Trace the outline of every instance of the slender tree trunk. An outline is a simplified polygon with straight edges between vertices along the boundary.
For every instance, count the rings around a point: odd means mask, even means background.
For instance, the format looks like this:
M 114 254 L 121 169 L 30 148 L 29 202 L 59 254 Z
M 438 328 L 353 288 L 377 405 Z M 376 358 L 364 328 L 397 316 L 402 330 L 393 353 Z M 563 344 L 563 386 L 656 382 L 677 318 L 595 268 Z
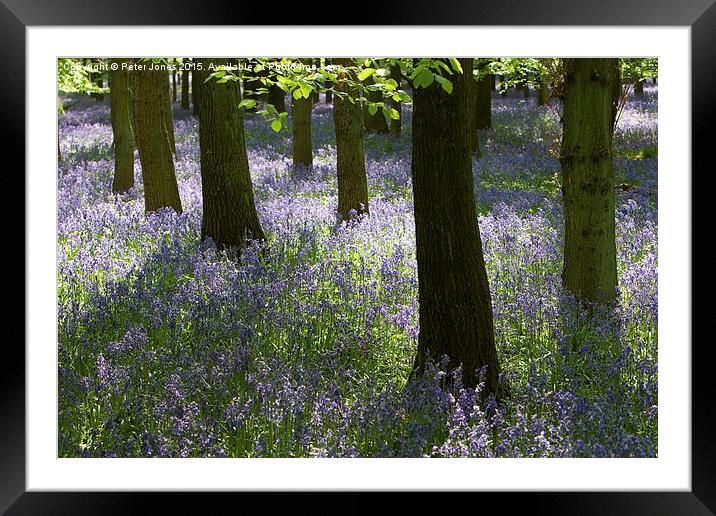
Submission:
M 617 281 L 615 236 L 615 193 L 612 145 L 612 109 L 614 76 L 617 72 L 617 59 L 566 59 L 565 64 L 565 92 L 563 100 L 563 130 L 560 163 L 562 168 L 565 227 L 564 266 L 562 277 L 564 287 L 581 300 L 604 303 L 615 301 Z
M 241 249 L 247 239 L 265 240 L 256 209 L 244 136 L 243 118 L 238 107 L 241 95 L 238 82 L 231 81 L 220 85 L 215 79 L 202 84 L 198 97 L 200 105 L 199 112 L 200 153 L 203 209 L 201 235 L 202 239 L 211 237 L 219 249 Z M 211 63 L 217 66 L 226 63 L 226 59 L 217 60 L 201 59 L 203 70 L 208 70 Z
M 163 90 L 163 100 L 165 109 L 164 112 L 164 120 L 169 138 L 171 149 L 173 154 L 176 155 L 176 146 L 173 122 L 173 107 L 170 94 L 169 74 L 165 72 L 165 86 Z
M 172 101 L 173 103 L 177 102 L 177 73 L 176 69 L 172 71 Z
M 523 97 L 525 100 L 529 99 L 530 95 L 529 83 L 527 82 L 523 82 L 520 86 L 523 92 Z
M 346 98 L 341 99 L 337 95 L 334 99 L 334 119 L 336 135 L 337 160 L 338 198 L 338 212 L 344 221 L 352 218 L 353 214 L 369 213 L 368 196 L 368 190 L 362 134 L 361 111 L 358 103 L 352 103 Z M 355 97 L 355 92 L 351 91 L 346 81 L 348 73 L 339 75 L 337 91 Z M 353 65 L 352 59 L 339 58 L 334 61 L 338 66 L 349 67 Z
M 612 77 L 611 90 L 612 105 L 611 106 L 611 115 L 610 117 L 612 130 L 614 130 L 617 122 L 617 117 L 623 101 L 623 88 L 621 74 L 618 68 L 616 72 Z
M 642 80 L 637 80 L 634 85 L 634 93 L 637 98 L 642 98 L 644 95 L 644 81 Z
M 135 138 L 140 158 L 144 188 L 146 212 L 152 212 L 169 206 L 178 212 L 182 211 L 175 171 L 170 137 L 167 131 L 166 115 L 167 75 L 165 71 L 157 70 L 142 70 L 134 73 L 132 82 L 134 102 Z
M 376 133 L 385 134 L 389 132 L 388 124 L 381 108 L 379 108 L 375 114 L 371 115 L 368 109 L 368 104 L 366 103 L 364 110 L 364 124 L 367 131 L 376 132 Z M 368 101 L 374 103 L 383 101 L 381 92 L 377 91 L 369 91 L 366 95 Z M 373 84 L 374 82 L 372 78 L 367 80 L 367 84 Z
M 111 192 L 118 193 L 126 192 L 134 186 L 134 141 L 131 122 L 128 71 L 122 68 L 122 64 L 129 60 L 116 60 L 112 62 L 117 65 L 117 69 L 110 72 L 110 104 L 111 122 L 113 133 L 113 144 L 115 159 L 115 169 Z
M 402 130 L 402 103 L 394 101 L 391 98 L 390 104 L 392 108 L 399 112 L 400 118 L 390 120 L 390 133 L 395 136 L 399 137 Z M 398 63 L 390 67 L 390 77 L 397 82 L 397 89 L 402 89 L 402 74 L 401 67 Z
M 469 123 L 468 111 L 469 79 L 464 73 L 451 76 L 454 86 L 452 94 L 447 94 L 436 82 L 427 88 L 417 88 L 414 92 L 412 171 L 415 220 L 420 332 L 413 375 L 421 375 L 428 358 L 438 362 L 447 354 L 450 370 L 462 365 L 464 386 L 475 387 L 481 381 L 476 370 L 487 367 L 483 397 L 493 393 L 499 398 L 508 396 L 506 384 L 499 385 L 500 368 L 496 351 L 490 293 L 481 243 L 474 193 L 468 133 L 465 129 Z M 472 70 L 472 58 L 460 59 L 462 70 Z
M 191 76 L 191 92 L 192 114 L 198 117 L 200 114 L 200 105 L 198 100 L 199 98 L 201 87 L 201 81 L 197 78 L 202 74 L 196 69 L 198 68 L 193 66 Z M 194 63 L 198 60 L 192 59 L 192 63 Z
M 312 104 L 311 99 L 302 98 L 298 99 L 293 99 L 292 104 L 293 154 L 293 160 L 294 170 L 298 170 L 301 167 L 307 169 L 312 169 L 312 133 L 311 122 Z
M 279 113 L 286 111 L 285 98 L 285 93 L 282 89 L 275 85 L 271 85 L 269 88 L 269 92 L 267 102 L 273 105 Z
M 488 75 L 488 79 L 490 82 L 490 90 L 492 91 L 496 91 L 496 74 L 490 74 Z
M 190 84 L 189 72 L 188 68 L 184 68 L 181 73 L 181 109 L 189 110 L 190 106 L 190 96 L 189 98 Z
M 547 105 L 549 102 L 549 89 L 547 83 L 544 79 L 540 81 L 538 91 L 538 105 L 541 106 Z

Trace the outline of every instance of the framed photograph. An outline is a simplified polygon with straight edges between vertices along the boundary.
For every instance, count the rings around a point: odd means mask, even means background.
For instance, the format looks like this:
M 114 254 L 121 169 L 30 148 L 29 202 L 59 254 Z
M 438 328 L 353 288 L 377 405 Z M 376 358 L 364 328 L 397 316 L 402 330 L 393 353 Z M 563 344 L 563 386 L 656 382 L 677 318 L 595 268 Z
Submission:
M 4 0 L 0 7 L 7 148 L 25 158 L 25 350 L 10 358 L 3 378 L 0 510 L 13 514 L 125 512 L 141 510 L 151 492 L 285 492 L 289 506 L 314 492 L 338 491 L 356 507 L 370 506 L 367 493 L 461 491 L 478 501 L 503 496 L 548 514 L 711 514 L 716 508 L 708 352 L 692 335 L 692 203 L 692 168 L 708 170 L 706 134 L 714 112 L 716 7 L 709 0 L 684 4 L 621 2 L 436 7 L 413 15 L 410 6 L 394 4 L 347 26 L 320 14 L 285 18 L 289 25 L 246 25 L 266 16 L 260 6 L 98 5 L 76 0 L 49 3 Z M 180 508 L 189 502 L 183 494 L 166 503 Z M 487 121 L 478 114 L 482 98 L 487 101 Z

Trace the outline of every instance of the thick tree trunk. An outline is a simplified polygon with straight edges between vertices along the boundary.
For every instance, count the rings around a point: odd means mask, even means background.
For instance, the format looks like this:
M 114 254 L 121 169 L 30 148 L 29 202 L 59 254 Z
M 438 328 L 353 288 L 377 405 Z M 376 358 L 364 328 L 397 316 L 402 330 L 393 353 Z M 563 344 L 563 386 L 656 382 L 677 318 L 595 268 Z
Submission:
M 293 99 L 292 104 L 293 159 L 294 170 L 301 168 L 308 169 L 312 169 L 312 133 L 311 122 L 312 104 L 311 99 L 302 98 L 298 99 Z
M 395 136 L 399 137 L 402 130 L 402 104 L 403 103 L 391 100 L 389 105 L 398 112 L 401 118 L 390 120 L 390 133 Z M 390 77 L 397 82 L 397 89 L 402 89 L 402 74 L 400 65 L 397 64 L 390 67 Z
M 159 70 L 150 71 L 144 70 L 134 73 L 133 86 L 135 129 L 135 139 L 140 158 L 144 188 L 146 212 L 152 212 L 169 206 L 178 212 L 182 211 L 175 171 L 170 137 L 167 131 L 166 116 L 166 72 Z
M 563 130 L 560 163 L 562 168 L 565 229 L 563 285 L 579 299 L 592 302 L 611 302 L 615 300 L 617 281 L 615 236 L 615 193 L 612 145 L 612 109 L 614 76 L 617 72 L 617 59 L 566 59 L 565 64 L 565 91 L 563 101 Z
M 447 94 L 436 82 L 427 88 L 417 88 L 414 93 L 412 169 L 417 257 L 420 334 L 413 375 L 421 375 L 428 358 L 439 362 L 444 355 L 448 355 L 450 370 L 462 365 L 464 386 L 474 387 L 480 382 L 477 370 L 487 366 L 483 396 L 493 393 L 499 398 L 507 396 L 506 386 L 501 386 L 499 380 L 500 369 L 496 351 L 490 293 L 482 249 L 474 193 L 468 133 L 468 78 L 464 73 L 451 76 L 454 86 L 452 94 Z M 460 59 L 462 70 L 472 70 L 472 59 Z
M 113 144 L 115 159 L 115 169 L 111 192 L 118 193 L 126 192 L 134 186 L 134 145 L 131 121 L 128 73 L 126 69 L 122 70 L 122 63 L 128 60 L 115 60 L 118 69 L 110 71 L 110 106 L 111 122 L 113 133 Z
M 164 115 L 164 121 L 169 138 L 172 154 L 176 155 L 176 146 L 173 122 L 173 107 L 170 94 L 169 73 L 164 74 L 165 83 L 163 91 Z
M 468 103 L 467 107 L 468 113 L 467 119 L 468 123 L 468 131 L 471 155 L 475 155 L 479 158 L 481 155 L 479 144 L 478 129 L 478 116 L 479 116 L 477 108 L 478 96 L 478 89 L 485 85 L 479 85 L 475 79 L 471 69 L 465 73 L 467 73 L 466 84 L 468 91 Z
M 190 105 L 190 99 L 189 95 L 190 87 L 190 82 L 189 71 L 186 67 L 181 73 L 181 108 L 189 111 Z
M 200 105 L 199 112 L 200 154 L 203 208 L 201 238 L 211 237 L 219 249 L 242 249 L 247 239 L 265 239 L 257 214 L 244 136 L 243 118 L 238 107 L 241 97 L 238 83 L 232 80 L 220 85 L 215 79 L 202 84 L 198 98 Z M 226 59 L 218 60 L 200 59 L 204 70 L 208 70 L 212 61 L 215 66 L 227 63 Z
M 358 103 L 352 103 L 346 98 L 341 99 L 337 95 L 334 99 L 334 119 L 336 135 L 337 160 L 338 198 L 338 211 L 343 220 L 350 220 L 354 214 L 369 213 L 368 196 L 368 190 L 362 134 L 361 111 Z M 346 82 L 347 74 L 341 74 L 337 87 L 337 91 L 355 97 L 355 92 L 350 90 Z M 337 65 L 345 67 L 353 66 L 352 59 L 341 58 L 334 61 Z
M 487 129 L 491 128 L 491 108 L 492 96 L 489 77 L 486 77 L 477 82 L 476 95 L 476 104 L 475 108 L 476 114 L 476 125 L 477 129 Z

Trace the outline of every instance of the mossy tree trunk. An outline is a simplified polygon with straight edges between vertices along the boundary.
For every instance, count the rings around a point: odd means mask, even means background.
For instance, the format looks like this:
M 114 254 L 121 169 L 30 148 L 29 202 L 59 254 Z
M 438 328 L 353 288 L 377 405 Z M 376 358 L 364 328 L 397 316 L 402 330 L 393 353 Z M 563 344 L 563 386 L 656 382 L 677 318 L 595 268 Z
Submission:
M 135 140 L 139 153 L 144 187 L 145 211 L 152 212 L 168 206 L 178 212 L 182 211 L 174 165 L 171 143 L 166 121 L 167 73 L 161 70 L 144 70 L 136 72 L 132 81 L 134 106 Z
M 176 69 L 172 71 L 172 101 L 173 103 L 177 102 L 177 73 Z
M 507 389 L 499 381 L 500 368 L 496 350 L 490 293 L 480 237 L 474 192 L 468 131 L 469 78 L 465 73 L 451 76 L 454 86 L 452 94 L 447 94 L 436 82 L 427 88 L 416 88 L 414 94 L 412 168 L 418 277 L 419 321 L 420 329 L 417 352 L 413 374 L 420 376 L 428 359 L 439 362 L 445 354 L 449 359 L 449 368 L 454 369 L 462 365 L 464 386 L 475 387 L 481 382 L 477 370 L 486 367 L 484 396 L 493 393 L 499 398 L 507 396 Z M 460 59 L 462 70 L 472 70 L 473 59 Z
M 368 190 L 363 142 L 363 136 L 360 107 L 357 102 L 353 103 L 347 98 L 341 98 L 337 96 L 334 99 L 334 119 L 336 136 L 337 158 L 338 202 L 338 211 L 343 220 L 350 220 L 354 214 L 369 213 Z M 355 97 L 355 92 L 350 89 L 347 82 L 348 74 L 343 72 L 339 77 L 337 92 Z M 353 65 L 352 60 L 347 58 L 339 58 L 334 60 L 338 66 L 349 67 Z
M 466 84 L 468 92 L 467 99 L 468 97 L 467 109 L 468 114 L 467 118 L 468 124 L 467 128 L 468 132 L 471 155 L 475 155 L 479 158 L 481 155 L 479 144 L 478 127 L 478 112 L 477 108 L 478 96 L 478 88 L 485 85 L 479 85 L 477 80 L 475 80 L 472 70 L 467 71 Z
M 612 142 L 612 115 L 614 75 L 618 73 L 617 59 L 566 59 L 562 122 L 563 128 L 560 163 L 562 168 L 565 229 L 563 278 L 563 286 L 581 300 L 600 303 L 609 303 L 615 301 L 617 281 L 615 231 L 615 193 Z
M 114 60 L 113 63 L 117 65 L 117 69 L 111 71 L 109 76 L 110 84 L 110 110 L 113 135 L 113 143 L 115 162 L 115 168 L 111 192 L 118 193 L 126 192 L 134 186 L 134 141 L 131 120 L 128 71 L 122 68 L 122 64 L 129 60 Z
M 366 132 L 367 131 L 383 134 L 385 134 L 389 132 L 388 124 L 381 108 L 379 107 L 375 114 L 370 114 L 368 107 L 368 102 L 375 103 L 384 101 L 380 91 L 368 91 L 365 95 L 369 101 L 364 104 L 363 119 Z M 375 83 L 372 77 L 366 80 L 366 86 Z
M 265 240 L 256 209 L 244 136 L 243 118 L 238 107 L 241 96 L 238 82 L 232 80 L 220 85 L 215 79 L 202 84 L 198 99 L 200 104 L 199 126 L 203 211 L 201 233 L 202 240 L 211 236 L 218 248 L 240 250 L 248 239 Z M 213 61 L 215 66 L 225 64 L 226 60 L 199 59 L 205 71 Z
M 391 100 L 389 105 L 398 112 L 401 118 L 390 120 L 390 133 L 395 136 L 399 137 L 402 130 L 402 104 L 403 103 Z M 402 73 L 400 64 L 395 64 L 390 67 L 390 77 L 397 82 L 397 89 L 402 89 Z

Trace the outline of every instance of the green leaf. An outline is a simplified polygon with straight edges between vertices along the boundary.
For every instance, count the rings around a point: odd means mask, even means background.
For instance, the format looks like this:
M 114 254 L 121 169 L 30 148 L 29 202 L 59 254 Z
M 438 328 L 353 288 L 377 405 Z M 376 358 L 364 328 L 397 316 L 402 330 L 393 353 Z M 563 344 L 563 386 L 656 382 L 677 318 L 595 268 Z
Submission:
M 299 88 L 294 89 L 292 94 L 294 99 L 301 99 L 303 96 L 300 86 Z
M 253 99 L 243 99 L 239 104 L 239 108 L 243 108 L 250 109 L 254 107 L 257 103 L 257 101 Z
M 398 120 L 400 119 L 400 114 L 396 109 L 392 108 L 390 108 L 390 110 L 389 115 L 391 119 Z
M 458 72 L 463 73 L 462 67 L 457 58 L 449 58 L 450 63 L 453 69 Z
M 368 105 L 368 111 L 370 114 L 372 116 L 376 114 L 378 109 L 378 105 L 373 103 L 372 103 Z
M 451 94 L 453 90 L 453 85 L 451 81 L 441 76 L 437 75 L 435 75 L 435 79 L 442 87 L 448 94 Z
M 271 127 L 274 132 L 280 132 L 282 127 L 282 124 L 280 119 L 276 119 L 271 123 Z
M 376 70 L 373 68 L 365 68 L 359 73 L 357 77 L 359 81 L 363 81 L 365 80 L 373 74 Z
M 416 86 L 426 88 L 432 84 L 434 80 L 435 75 L 430 70 L 426 68 L 416 77 L 415 82 Z
M 309 98 L 311 94 L 312 90 L 311 86 L 309 84 L 305 83 L 301 83 L 300 86 L 302 94 L 304 98 Z

